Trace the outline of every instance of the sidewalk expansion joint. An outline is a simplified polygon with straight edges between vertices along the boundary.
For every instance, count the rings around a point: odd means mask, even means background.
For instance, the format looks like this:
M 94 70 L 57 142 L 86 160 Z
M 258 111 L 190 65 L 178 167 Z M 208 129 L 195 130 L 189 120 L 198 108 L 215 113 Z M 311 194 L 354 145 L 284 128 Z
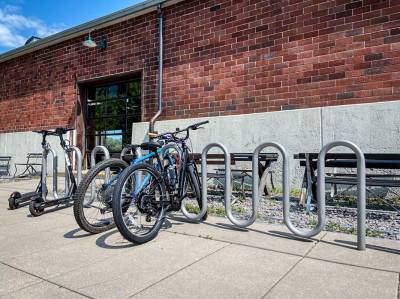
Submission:
M 266 298 L 266 297 L 281 281 L 287 277 L 300 262 L 304 260 L 307 255 L 313 250 L 318 243 L 319 241 L 315 243 L 314 243 L 306 253 L 291 267 L 290 267 L 288 271 L 275 282 L 272 286 L 262 297 L 262 298 Z
M 29 284 L 23 287 L 11 292 L 12 293 L 13 293 L 28 287 L 39 284 L 43 282 L 46 282 L 56 286 L 60 288 L 62 288 L 79 295 L 87 298 L 94 299 L 94 297 L 92 297 L 77 291 L 69 288 L 60 284 L 56 283 L 52 281 L 30 272 L 24 270 L 17 267 L 11 265 L 2 261 L 0 261 L 0 263 L 15 270 L 19 271 L 27 275 L 35 277 L 41 280 L 41 281 L 35 283 Z
M 156 282 L 153 283 L 141 290 L 137 292 L 132 295 L 128 296 L 128 298 L 132 298 L 137 295 L 143 292 L 161 282 L 167 279 L 184 270 L 201 261 L 230 246 L 232 244 L 226 244 L 226 245 L 204 256 L 185 266 L 162 278 Z
M 400 299 L 400 274 L 399 272 L 398 283 L 398 287 L 397 298 Z
M 208 237 L 210 236 L 194 235 L 186 233 L 183 233 L 168 231 L 165 230 L 165 232 L 186 236 L 197 238 L 200 238 L 212 241 L 215 241 L 229 244 L 258 249 L 289 255 L 297 257 L 301 257 L 304 255 L 293 253 L 287 252 L 269 248 L 262 247 L 254 245 L 250 245 L 237 242 L 224 240 L 223 239 L 213 238 Z
M 176 232 L 164 230 L 164 231 L 169 233 L 176 234 L 209 240 L 230 244 L 241 246 L 273 252 L 302 258 L 307 259 L 326 262 L 329 263 L 337 264 L 371 270 L 381 271 L 383 272 L 400 274 L 399 272 L 393 270 L 389 270 L 370 267 L 366 266 L 358 265 L 347 263 L 320 258 L 307 256 L 316 246 L 321 240 L 317 240 L 310 249 L 309 249 L 305 255 L 298 254 L 279 250 L 268 248 L 252 245 L 245 244 L 237 242 L 224 240 L 223 239 L 211 238 L 207 236 L 197 235 L 192 235 L 192 234 Z M 326 231 L 325 234 L 321 239 L 322 240 L 327 233 Z
M 345 266 L 355 267 L 370 270 L 381 271 L 383 272 L 400 274 L 398 271 L 384 269 L 358 265 L 348 263 L 344 262 L 330 260 L 322 258 L 308 256 L 311 252 L 313 250 L 310 250 L 305 256 L 304 258 L 307 259 L 313 260 L 326 262 L 329 263 L 337 264 Z M 325 233 L 318 241 L 315 245 L 316 245 L 321 242 L 324 242 L 324 238 L 328 235 L 328 232 L 325 232 Z M 348 249 L 351 250 L 356 250 L 355 248 L 353 249 Z M 316 248 L 315 247 L 314 245 L 312 249 Z

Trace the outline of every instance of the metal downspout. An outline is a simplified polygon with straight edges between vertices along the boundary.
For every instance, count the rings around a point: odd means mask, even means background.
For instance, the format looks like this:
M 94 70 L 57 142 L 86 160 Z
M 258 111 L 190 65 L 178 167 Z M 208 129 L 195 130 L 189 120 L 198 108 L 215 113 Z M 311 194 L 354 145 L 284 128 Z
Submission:
M 149 129 L 149 133 L 154 132 L 154 125 L 157 119 L 161 114 L 162 110 L 162 96 L 163 74 L 163 14 L 161 8 L 161 3 L 158 7 L 159 21 L 159 59 L 158 80 L 158 110 L 151 120 L 150 119 Z

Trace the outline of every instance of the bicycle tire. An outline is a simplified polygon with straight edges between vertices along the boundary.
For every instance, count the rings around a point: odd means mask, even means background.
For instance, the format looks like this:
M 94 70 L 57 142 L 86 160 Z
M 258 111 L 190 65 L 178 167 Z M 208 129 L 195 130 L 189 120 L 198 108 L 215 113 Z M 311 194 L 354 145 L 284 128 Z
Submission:
M 84 212 L 84 205 L 85 195 L 88 188 L 90 188 L 92 180 L 102 171 L 103 171 L 107 168 L 116 167 L 124 169 L 129 166 L 125 161 L 118 159 L 113 158 L 101 162 L 95 165 L 87 174 L 82 180 L 78 186 L 76 191 L 73 197 L 74 206 L 73 208 L 76 221 L 80 228 L 85 231 L 94 234 L 100 233 L 108 230 L 114 227 L 115 225 L 113 221 L 110 223 L 103 226 L 92 225 L 86 218 Z
M 195 194 L 196 199 L 198 203 L 199 209 L 201 210 L 203 205 L 202 202 L 202 197 L 201 186 L 199 176 L 196 167 L 192 164 L 188 164 L 187 169 L 187 178 L 191 187 L 192 190 Z M 208 210 L 203 217 L 200 219 L 203 220 L 203 221 L 207 219 L 208 215 Z
M 115 185 L 114 190 L 112 206 L 114 221 L 119 231 L 124 238 L 129 241 L 133 243 L 141 244 L 150 241 L 156 237 L 164 222 L 167 209 L 166 208 L 162 208 L 157 217 L 156 222 L 151 231 L 143 235 L 135 234 L 129 230 L 125 223 L 124 218 L 124 212 L 120 203 L 123 190 L 125 183 L 135 171 L 142 169 L 147 171 L 153 175 L 158 182 L 158 186 L 160 186 L 161 196 L 164 197 L 166 193 L 166 189 L 165 185 L 161 179 L 161 174 L 155 169 L 147 164 L 143 163 L 138 164 L 130 166 L 123 171 L 120 178 Z

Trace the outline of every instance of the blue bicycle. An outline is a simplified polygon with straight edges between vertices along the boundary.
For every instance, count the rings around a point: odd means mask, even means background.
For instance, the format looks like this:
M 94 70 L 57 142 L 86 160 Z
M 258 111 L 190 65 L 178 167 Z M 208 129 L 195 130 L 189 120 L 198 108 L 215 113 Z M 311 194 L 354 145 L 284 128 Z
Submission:
M 114 220 L 118 229 L 124 238 L 134 243 L 143 243 L 151 240 L 156 236 L 164 221 L 167 212 L 181 210 L 182 202 L 187 198 L 196 200 L 200 209 L 202 209 L 200 180 L 195 164 L 190 158 L 187 142 L 190 130 L 196 130 L 209 121 L 204 121 L 190 126 L 183 130 L 173 132 L 152 137 L 160 142 L 150 142 L 144 143 L 140 147 L 153 153 L 156 161 L 154 164 L 140 163 L 131 165 L 124 170 L 114 186 L 112 205 Z M 168 154 L 167 150 L 170 144 L 179 146 L 177 155 Z M 161 148 L 162 153 L 161 157 L 156 152 Z M 166 145 L 162 146 L 160 141 L 164 141 Z M 187 135 L 180 137 L 181 132 Z M 204 215 L 203 220 L 208 216 Z
M 196 166 L 189 158 L 189 149 L 186 142 L 189 137 L 189 130 L 195 130 L 208 121 L 190 126 L 184 130 L 153 136 L 153 141 L 138 145 L 127 145 L 133 154 L 127 154 L 122 159 L 109 159 L 96 164 L 81 181 L 74 196 L 74 216 L 81 229 L 94 234 L 103 232 L 114 227 L 116 222 L 118 227 L 141 228 L 142 231 L 150 227 L 154 228 L 153 222 L 157 224 L 158 230 L 167 210 L 178 210 L 183 199 L 195 200 L 201 209 L 201 190 L 199 177 Z M 142 156 L 136 155 L 138 148 L 149 151 L 149 154 Z M 130 238 L 128 233 L 121 232 L 129 241 L 144 243 Z M 118 198 L 118 208 L 113 204 L 114 198 Z M 149 235 L 142 232 L 140 235 L 146 235 L 145 241 L 150 240 Z M 186 132 L 186 137 L 178 137 L 182 132 Z M 127 224 L 118 226 L 118 221 Z M 122 218 L 116 215 L 122 213 Z

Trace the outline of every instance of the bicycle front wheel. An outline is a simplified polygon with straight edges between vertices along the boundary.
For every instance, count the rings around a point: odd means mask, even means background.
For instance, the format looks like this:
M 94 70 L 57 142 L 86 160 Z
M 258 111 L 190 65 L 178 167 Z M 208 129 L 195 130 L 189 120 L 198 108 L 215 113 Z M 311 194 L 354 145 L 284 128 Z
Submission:
M 73 198 L 74 202 L 74 216 L 80 228 L 93 234 L 100 233 L 110 229 L 114 227 L 114 223 L 112 214 L 111 205 L 114 186 L 120 174 L 128 165 L 127 163 L 119 159 L 108 159 L 97 164 L 91 169 L 78 186 Z M 106 179 L 106 171 L 109 171 L 110 177 Z
M 159 172 L 147 164 L 137 164 L 129 167 L 124 170 L 114 189 L 112 208 L 115 223 L 122 236 L 129 241 L 135 243 L 144 243 L 149 241 L 156 237 L 164 221 L 167 209 L 168 202 L 167 201 L 168 197 L 164 183 Z

